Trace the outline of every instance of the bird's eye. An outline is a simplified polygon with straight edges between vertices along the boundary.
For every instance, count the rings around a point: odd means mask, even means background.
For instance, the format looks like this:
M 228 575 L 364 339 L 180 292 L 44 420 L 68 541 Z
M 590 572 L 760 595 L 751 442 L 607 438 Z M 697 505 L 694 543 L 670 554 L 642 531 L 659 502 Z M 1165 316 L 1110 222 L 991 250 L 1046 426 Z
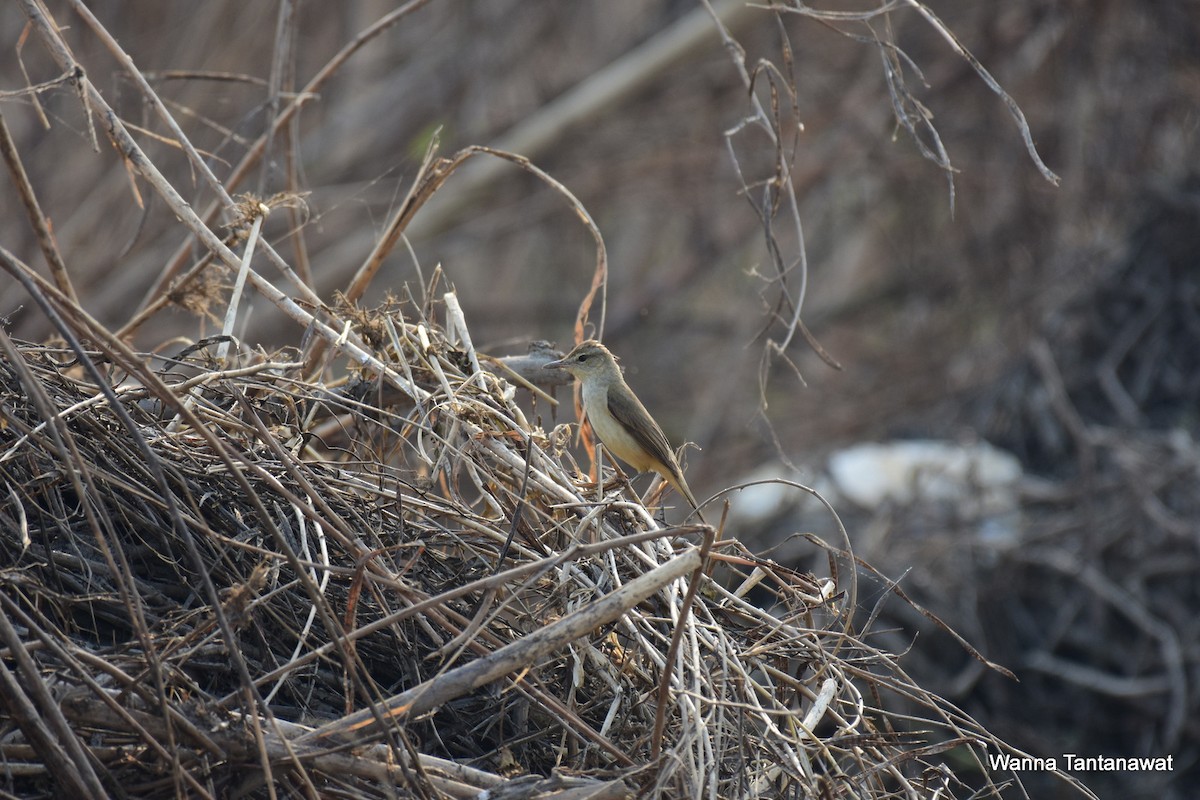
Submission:
M 577 361 L 581 363 L 587 360 L 588 356 L 587 354 L 582 354 L 577 357 Z

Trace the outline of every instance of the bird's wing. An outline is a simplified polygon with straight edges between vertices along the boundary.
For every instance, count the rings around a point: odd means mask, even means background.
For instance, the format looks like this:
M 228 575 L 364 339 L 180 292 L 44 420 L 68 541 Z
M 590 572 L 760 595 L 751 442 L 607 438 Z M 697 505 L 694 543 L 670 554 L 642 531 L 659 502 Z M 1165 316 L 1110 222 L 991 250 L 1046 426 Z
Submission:
M 678 474 L 679 470 L 673 451 L 664 433 L 642 404 L 632 392 L 621 393 L 610 391 L 607 394 L 608 409 L 613 416 L 641 447 L 671 472 Z M 649 421 L 649 425 L 634 423 L 638 420 Z
M 641 403 L 631 391 L 621 393 L 609 391 L 606 398 L 609 412 L 640 446 L 656 460 L 662 469 L 654 468 L 665 479 L 678 490 L 693 507 L 699 510 L 698 502 L 688 486 L 666 436 Z M 637 418 L 649 422 L 648 426 L 633 424 Z M 646 469 L 642 466 L 634 465 L 638 469 Z M 699 518 L 704 521 L 702 513 Z

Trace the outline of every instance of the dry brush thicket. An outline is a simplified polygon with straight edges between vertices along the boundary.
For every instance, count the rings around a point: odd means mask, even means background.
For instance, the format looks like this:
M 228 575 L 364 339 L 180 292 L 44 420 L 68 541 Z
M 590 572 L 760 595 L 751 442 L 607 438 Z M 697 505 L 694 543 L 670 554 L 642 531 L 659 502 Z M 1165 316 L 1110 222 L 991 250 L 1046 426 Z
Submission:
M 920 662 L 923 641 L 892 640 L 861 599 L 860 576 L 877 574 L 855 558 L 846 535 L 805 540 L 820 568 L 801 572 L 759 557 L 737 542 L 751 531 L 665 523 L 619 482 L 589 485 L 548 398 L 475 348 L 452 284 L 456 268 L 413 265 L 414 279 L 376 309 L 361 303 L 385 259 L 402 257 L 404 239 L 454 173 L 488 160 L 513 162 L 583 223 L 581 237 L 595 241 L 595 271 L 576 320 L 578 332 L 602 314 L 608 264 L 600 231 L 571 192 L 518 155 L 474 147 L 443 158 L 429 148 L 386 224 L 363 222 L 352 243 L 364 244 L 337 300 L 317 294 L 307 237 L 297 118 L 383 34 L 412 25 L 427 2 L 411 2 L 348 35 L 343 50 L 306 80 L 296 81 L 280 32 L 269 69 L 265 123 L 254 131 L 220 129 L 236 158 L 193 147 L 191 108 L 163 101 L 163 83 L 197 76 L 144 75 L 82 2 L 54 7 L 22 0 L 29 25 L 18 46 L 38 68 L 24 79 L 51 110 L 46 124 L 78 123 L 80 149 L 95 141 L 110 165 L 129 174 L 119 199 L 98 193 L 85 204 L 97 216 L 145 212 L 149 239 L 180 242 L 154 275 L 112 273 L 108 288 L 131 312 L 111 327 L 88 316 L 88 297 L 75 299 L 70 264 L 61 263 L 35 183 L 24 183 L 23 214 L 39 230 L 52 277 L 42 279 L 6 249 L 0 255 L 5 272 L 52 335 L 35 343 L 0 334 L 0 682 L 0 791 L 22 796 L 107 796 L 514 797 L 932 797 L 1021 796 L 1018 776 L 991 768 L 988 755 L 1022 754 L 902 667 L 900 656 Z M 734 161 L 764 225 L 777 276 L 773 305 L 781 349 L 821 348 L 799 321 L 803 244 L 785 126 L 799 100 L 786 68 L 735 61 L 756 90 L 744 125 L 767 136 L 759 152 L 739 146 Z M 895 113 L 932 162 L 948 166 L 936 131 L 901 78 L 910 65 L 885 35 L 878 41 Z M 268 349 L 207 328 L 252 291 L 296 324 Z M 91 63 L 71 50 L 112 59 L 146 115 L 134 125 L 92 81 Z M 136 352 L 127 343 L 178 307 L 198 314 L 196 342 L 153 341 Z M 992 672 L 983 657 L 897 589 L 889 601 L 951 639 L 955 655 Z M 285 166 L 290 190 L 269 198 L 240 195 L 265 158 Z M 99 225 L 93 245 L 120 265 L 127 243 L 104 238 Z M 1133 452 L 1089 433 L 1091 447 L 1124 464 Z M 1129 604 L 1144 636 L 1165 638 Z M 1069 777 L 1056 776 L 1067 793 L 1089 794 Z M 1018 111 L 1031 163 L 1041 164 Z M 295 25 L 284 2 L 278 31 Z M 1176 452 L 1157 440 L 1141 453 Z M 258 236 L 270 208 L 274 234 Z M 369 129 L 370 113 L 346 126 Z

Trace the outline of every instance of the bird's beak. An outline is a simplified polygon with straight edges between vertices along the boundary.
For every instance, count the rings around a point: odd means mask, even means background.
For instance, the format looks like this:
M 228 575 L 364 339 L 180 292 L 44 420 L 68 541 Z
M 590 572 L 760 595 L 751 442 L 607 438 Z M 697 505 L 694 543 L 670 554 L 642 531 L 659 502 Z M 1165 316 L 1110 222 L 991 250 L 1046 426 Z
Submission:
M 566 369 L 566 362 L 563 360 L 558 360 L 544 363 L 542 369 Z

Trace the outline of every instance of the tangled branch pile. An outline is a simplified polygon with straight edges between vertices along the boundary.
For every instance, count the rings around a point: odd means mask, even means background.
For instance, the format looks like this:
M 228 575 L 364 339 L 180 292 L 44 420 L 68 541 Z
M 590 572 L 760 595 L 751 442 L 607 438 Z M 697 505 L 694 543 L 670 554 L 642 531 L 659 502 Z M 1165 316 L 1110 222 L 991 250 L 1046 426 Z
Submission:
M 482 789 L 545 797 L 696 796 L 947 796 L 965 788 L 948 766 L 951 751 L 969 779 L 994 791 L 983 753 L 1006 747 L 953 707 L 908 680 L 894 658 L 853 635 L 854 570 L 833 571 L 829 579 L 797 574 L 747 556 L 735 542 L 717 543 L 701 570 L 700 527 L 666 528 L 618 487 L 597 502 L 553 453 L 552 438 L 525 415 L 513 386 L 486 368 L 468 344 L 407 303 L 384 319 L 395 392 L 366 372 L 340 386 L 308 382 L 286 353 L 248 356 L 236 367 L 220 369 L 204 343 L 173 358 L 135 357 L 99 330 L 62 329 L 69 341 L 97 341 L 88 350 L 4 342 L 0 467 L 7 489 L 0 516 L 4 705 L 9 734 L 0 745 L 7 791 L 35 797 L 55 791 L 142 797 L 264 795 L 268 786 L 294 795 L 473 797 Z

